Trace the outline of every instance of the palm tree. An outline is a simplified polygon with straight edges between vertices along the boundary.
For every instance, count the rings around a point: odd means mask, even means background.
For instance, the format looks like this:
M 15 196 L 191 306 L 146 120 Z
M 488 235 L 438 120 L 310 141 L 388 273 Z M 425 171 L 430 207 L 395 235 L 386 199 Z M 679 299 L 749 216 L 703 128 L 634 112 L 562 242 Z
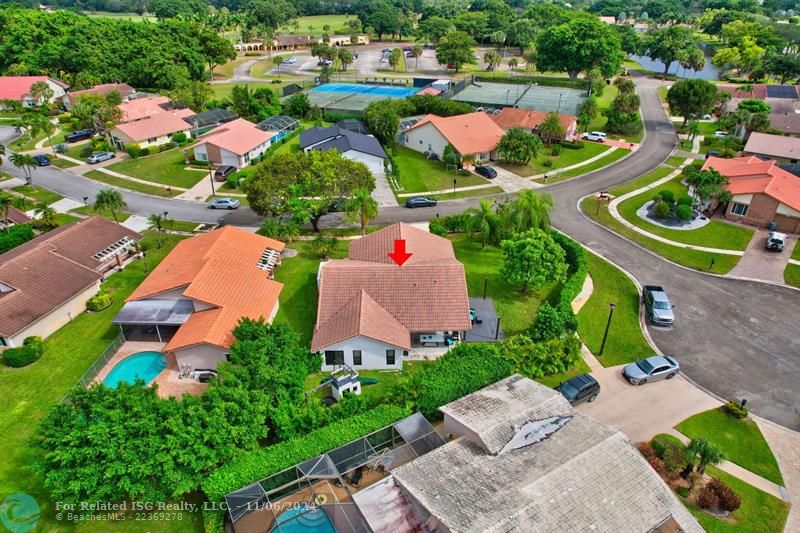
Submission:
M 26 182 L 29 185 L 35 190 L 35 187 L 32 180 L 32 172 L 37 166 L 37 162 L 31 155 L 18 153 L 13 153 L 10 158 L 13 165 L 18 168 L 22 169 L 25 176 Z
M 720 463 L 725 457 L 722 451 L 714 444 L 704 438 L 696 438 L 691 440 L 685 451 L 687 460 L 692 468 L 696 468 L 697 472 L 702 475 L 708 465 L 715 465 Z
M 511 205 L 517 232 L 523 232 L 535 228 L 546 230 L 550 224 L 550 212 L 554 206 L 553 197 L 548 193 L 540 193 L 530 189 L 525 189 L 520 192 L 517 198 Z
M 516 57 L 513 57 L 508 60 L 508 63 L 509 69 L 512 75 L 513 75 L 516 68 L 518 67 L 519 61 Z
M 586 130 L 591 122 L 598 114 L 599 110 L 596 97 L 592 96 L 588 96 L 579 106 L 577 111 L 579 118 L 578 122 L 581 124 L 583 130 Z
M 169 222 L 166 215 L 156 214 L 152 214 L 148 216 L 148 221 L 151 227 L 155 227 L 157 231 L 157 247 L 161 249 L 162 243 L 162 233 L 168 224 Z
M 94 210 L 97 211 L 107 210 L 111 212 L 112 216 L 117 224 L 119 221 L 117 216 L 117 212 L 123 210 L 127 205 L 121 193 L 115 189 L 107 188 L 99 191 L 95 197 Z
M 488 199 L 481 199 L 478 208 L 470 208 L 464 212 L 472 218 L 471 229 L 481 232 L 482 245 L 483 249 L 489 240 L 497 230 L 497 216 L 493 210 L 493 201 Z
M 565 130 L 560 121 L 559 115 L 554 112 L 550 112 L 542 123 L 540 123 L 537 129 L 538 134 L 547 145 L 554 139 L 559 139 L 564 136 Z
M 345 203 L 345 219 L 349 221 L 358 221 L 361 228 L 361 235 L 365 237 L 365 229 L 369 221 L 378 216 L 378 204 L 372 197 L 370 191 L 364 188 L 358 188 L 353 191 L 353 196 Z
M 699 121 L 693 120 L 688 123 L 686 130 L 689 134 L 689 141 L 693 141 L 695 137 L 699 134 L 701 130 Z
M 56 126 L 50 121 L 48 117 L 40 115 L 36 115 L 36 118 L 32 119 L 29 124 L 29 130 L 32 138 L 36 136 L 40 132 L 45 134 L 48 139 L 48 144 L 50 145 L 53 152 L 55 155 L 55 148 L 52 141 L 52 134 L 56 131 Z
M 416 71 L 417 69 L 418 59 L 423 53 L 424 48 L 422 44 L 418 43 L 417 43 L 412 46 L 412 51 L 411 49 L 412 54 L 415 59 L 415 63 L 414 70 Z
M 44 229 L 49 230 L 58 226 L 57 217 L 57 213 L 47 202 L 40 202 L 35 206 L 34 213 L 38 221 Z
M 41 102 L 42 105 L 47 103 L 53 97 L 54 93 L 47 83 L 43 81 L 39 81 L 32 84 L 30 88 L 30 93 L 36 102 Z
M 3 215 L 2 219 L 3 231 L 8 230 L 9 225 L 7 223 L 9 215 L 9 211 L 13 205 L 13 201 L 11 196 L 5 193 L 0 196 L 0 211 Z

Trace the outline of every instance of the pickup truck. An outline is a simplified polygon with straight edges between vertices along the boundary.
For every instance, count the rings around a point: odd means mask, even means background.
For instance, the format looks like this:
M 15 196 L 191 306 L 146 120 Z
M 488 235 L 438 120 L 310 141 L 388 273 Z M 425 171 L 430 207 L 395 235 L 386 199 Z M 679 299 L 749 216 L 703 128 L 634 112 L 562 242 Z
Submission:
M 674 321 L 673 305 L 671 304 L 665 291 L 661 286 L 655 285 L 645 285 L 643 289 L 643 294 L 642 299 L 649 322 L 654 325 L 665 326 L 672 326 Z

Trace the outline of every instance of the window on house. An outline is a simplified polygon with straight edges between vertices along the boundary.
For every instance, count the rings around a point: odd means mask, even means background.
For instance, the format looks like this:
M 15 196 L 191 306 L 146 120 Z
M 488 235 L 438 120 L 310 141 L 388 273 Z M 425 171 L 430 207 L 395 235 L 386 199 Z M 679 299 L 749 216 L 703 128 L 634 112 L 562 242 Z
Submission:
M 388 349 L 390 350 L 386 350 L 386 364 L 389 365 L 394 365 L 396 360 L 395 350 L 393 349 Z
M 208 157 L 206 153 L 196 153 L 196 159 L 202 161 L 207 161 Z
M 5 338 L 1 337 L 0 338 L 0 346 L 7 346 L 7 342 Z
M 362 364 L 362 354 L 361 350 L 353 350 L 353 365 L 356 366 L 361 366 Z
M 733 202 L 731 209 L 731 213 L 735 215 L 742 216 L 746 215 L 748 207 L 748 205 L 743 203 Z
M 156 142 L 157 138 L 150 138 L 146 141 L 149 143 L 153 143 Z
M 338 365 L 344 365 L 344 351 L 337 350 L 335 351 L 325 351 L 325 364 L 329 366 Z

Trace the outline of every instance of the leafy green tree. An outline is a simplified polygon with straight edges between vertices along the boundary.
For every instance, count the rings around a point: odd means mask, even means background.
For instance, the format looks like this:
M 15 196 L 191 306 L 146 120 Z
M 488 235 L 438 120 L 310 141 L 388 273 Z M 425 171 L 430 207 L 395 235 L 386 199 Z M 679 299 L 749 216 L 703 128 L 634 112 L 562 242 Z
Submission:
M 253 90 L 247 85 L 235 85 L 232 90 L 231 95 L 231 106 L 236 113 L 241 117 L 257 123 L 271 116 L 278 114 L 280 110 L 280 104 L 276 95 L 270 88 L 262 87 Z
M 458 14 L 452 21 L 456 30 L 466 33 L 473 39 L 477 41 L 482 41 L 489 32 L 489 19 L 487 13 L 480 11 L 471 11 Z
M 401 61 L 403 56 L 403 51 L 399 48 L 393 48 L 389 56 L 388 61 L 390 66 L 396 71 Z
M 549 283 L 559 282 L 565 279 L 568 265 L 565 260 L 565 252 L 548 233 L 540 229 L 532 229 L 501 242 L 501 248 L 504 252 L 505 258 L 501 272 L 504 278 L 514 283 L 522 283 L 521 292 L 525 292 L 529 285 L 537 288 Z
M 521 233 L 533 229 L 547 230 L 550 226 L 550 213 L 554 206 L 553 196 L 548 193 L 540 193 L 531 189 L 523 189 L 511 204 L 510 212 L 512 213 L 515 231 Z
M 307 117 L 311 109 L 311 103 L 306 93 L 299 92 L 290 96 L 284 105 L 284 109 L 286 114 L 296 118 L 303 118 Z
M 640 105 L 640 99 L 638 95 L 633 93 L 619 93 L 612 102 L 612 109 L 616 112 L 622 114 L 633 114 L 637 113 Z
M 739 102 L 737 109 L 745 110 L 750 113 L 771 113 L 771 106 L 762 100 L 756 99 L 744 99 Z
M 511 23 L 508 32 L 508 43 L 519 48 L 520 53 L 524 53 L 525 48 L 535 41 L 536 33 L 536 28 L 534 24 L 531 20 L 524 18 L 519 18 Z
M 448 143 L 443 149 L 442 158 L 443 163 L 448 167 L 460 168 L 462 165 L 462 157 L 452 145 Z
M 701 128 L 700 124 L 698 120 L 692 120 L 687 123 L 685 130 L 689 135 L 689 140 L 692 141 L 700 134 Z
M 624 94 L 635 93 L 635 85 L 629 78 L 619 77 L 614 80 L 613 84 L 617 88 L 619 92 Z
M 670 65 L 688 54 L 693 49 L 700 47 L 696 39 L 690 31 L 682 27 L 675 25 L 669 25 L 662 28 L 653 29 L 646 33 L 643 43 L 643 48 L 646 55 L 656 61 L 660 61 L 664 66 L 663 75 L 668 75 Z
M 578 124 L 583 131 L 587 130 L 592 120 L 596 118 L 599 112 L 596 96 L 589 96 L 579 105 L 577 110 L 578 116 Z
M 395 142 L 395 136 L 399 129 L 399 117 L 397 113 L 383 102 L 376 102 L 368 106 L 365 110 L 363 115 L 364 121 L 370 132 L 383 144 L 387 146 L 392 146 Z
M 531 74 L 535 72 L 538 60 L 538 51 L 536 48 L 535 43 L 527 47 L 523 54 L 523 57 L 526 63 L 525 66 L 526 70 Z
M 500 65 L 502 61 L 502 57 L 497 51 L 493 50 L 488 50 L 484 55 L 484 60 L 489 66 L 490 70 L 494 71 L 498 65 Z
M 714 84 L 705 80 L 693 79 L 681 80 L 672 85 L 667 92 L 667 101 L 672 113 L 684 118 L 684 126 L 691 116 L 700 115 L 707 113 L 714 108 L 717 101 L 717 90 Z
M 338 58 L 342 66 L 342 70 L 346 70 L 348 65 L 352 64 L 354 60 L 353 54 L 348 50 L 344 48 L 340 48 L 338 52 Z
M 609 77 L 615 74 L 621 66 L 624 58 L 619 37 L 609 26 L 594 18 L 579 17 L 558 25 L 549 27 L 538 34 L 535 47 L 538 51 L 537 67 L 541 70 L 566 71 L 571 79 L 576 79 L 579 73 L 589 71 L 596 67 L 604 76 Z
M 199 110 L 205 109 L 206 105 L 211 99 L 214 93 L 211 85 L 203 81 L 197 81 L 187 80 L 180 84 L 176 90 L 172 93 L 174 98 L 178 101 L 192 109 Z
M 378 215 L 378 204 L 374 199 L 369 190 L 363 188 L 359 188 L 354 190 L 351 198 L 347 200 L 345 205 L 346 221 L 357 221 L 360 225 L 362 237 L 366 235 L 366 227 L 370 220 L 375 219 Z
M 57 227 L 58 225 L 57 212 L 46 202 L 38 202 L 34 208 L 35 222 L 34 220 L 35 225 L 42 228 L 47 231 Z
M 127 205 L 121 193 L 115 189 L 109 188 L 104 188 L 99 191 L 95 197 L 94 208 L 95 211 L 102 211 L 106 210 L 110 212 L 115 222 L 119 222 L 117 213 L 125 209 Z
M 47 105 L 54 94 L 53 90 L 49 86 L 45 81 L 37 81 L 32 84 L 30 88 L 30 93 L 34 100 L 42 105 Z
M 217 31 L 208 29 L 204 29 L 199 32 L 198 38 L 201 51 L 207 65 L 209 74 L 209 78 L 213 78 L 214 69 L 219 65 L 223 64 L 236 59 L 236 52 L 230 41 L 221 37 Z
M 554 112 L 550 112 L 542 123 L 538 125 L 537 132 L 540 138 L 548 145 L 554 140 L 559 140 L 563 138 L 565 134 L 565 129 L 561 123 L 558 113 Z
M 497 150 L 501 157 L 516 165 L 526 165 L 533 158 L 537 157 L 541 151 L 542 147 L 542 143 L 538 136 L 527 132 L 520 128 L 510 128 L 503 136 L 497 146 Z
M 623 52 L 630 55 L 640 55 L 642 48 L 642 41 L 640 37 L 640 34 L 635 31 L 632 26 L 625 24 L 614 26 L 620 40 Z
M 420 21 L 417 28 L 417 33 L 420 38 L 429 40 L 432 44 L 437 44 L 442 37 L 455 29 L 452 21 L 438 16 L 433 16 Z
M 476 43 L 466 32 L 456 30 L 448 33 L 440 38 L 436 51 L 437 60 L 440 64 L 451 65 L 455 67 L 456 73 L 464 64 L 475 64 L 473 47 Z
M 714 465 L 718 464 L 724 460 L 725 456 L 721 450 L 707 439 L 703 438 L 696 438 L 691 440 L 685 451 L 686 455 L 686 459 L 692 469 L 702 475 L 708 465 Z
M 789 80 L 800 76 L 800 54 L 796 53 L 785 53 L 773 51 L 767 53 L 765 60 L 764 68 L 767 73 L 778 78 L 780 83 L 783 84 Z
M 699 171 L 691 169 L 687 171 L 686 183 L 693 187 L 695 196 L 704 203 L 711 202 L 715 204 L 726 203 L 730 200 L 730 194 L 727 190 L 728 181 L 726 177 L 717 171 L 713 167 L 706 170 Z

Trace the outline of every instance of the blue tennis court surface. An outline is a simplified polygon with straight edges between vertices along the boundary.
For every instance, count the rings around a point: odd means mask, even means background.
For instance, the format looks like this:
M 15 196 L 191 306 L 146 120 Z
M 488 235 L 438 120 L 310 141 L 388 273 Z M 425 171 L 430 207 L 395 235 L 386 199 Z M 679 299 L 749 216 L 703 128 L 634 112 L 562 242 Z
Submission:
M 376 85 L 367 85 L 343 83 L 330 83 L 311 89 L 312 92 L 328 92 L 358 94 L 365 94 L 389 98 L 404 98 L 412 95 L 420 90 L 416 88 L 399 87 Z

